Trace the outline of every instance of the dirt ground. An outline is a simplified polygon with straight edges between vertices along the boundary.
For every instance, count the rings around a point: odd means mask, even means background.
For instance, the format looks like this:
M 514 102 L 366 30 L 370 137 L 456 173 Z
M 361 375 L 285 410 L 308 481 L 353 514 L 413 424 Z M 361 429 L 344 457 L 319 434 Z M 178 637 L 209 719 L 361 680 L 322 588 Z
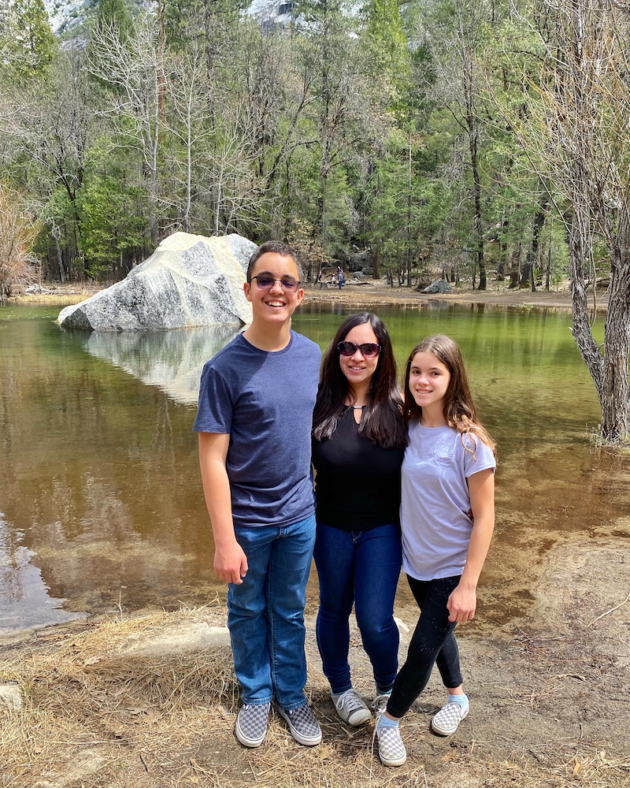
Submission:
M 412 288 L 392 288 L 381 282 L 374 283 L 369 279 L 367 284 L 356 284 L 351 281 L 341 291 L 331 287 L 321 289 L 317 286 L 307 286 L 307 301 L 335 301 L 349 306 L 402 305 L 420 307 L 424 303 L 436 300 L 464 304 L 484 304 L 526 309 L 541 308 L 571 309 L 571 297 L 568 282 L 563 283 L 548 292 L 541 289 L 533 293 L 529 290 L 509 290 L 505 282 L 488 281 L 488 289 L 484 291 L 473 290 L 470 285 L 454 288 L 450 293 L 434 294 L 424 294 Z M 592 308 L 594 302 L 598 311 L 606 311 L 608 298 L 607 294 L 598 292 L 595 303 L 591 293 L 589 301 Z
M 168 788 L 178 786 L 428 786 L 432 788 L 481 788 L 485 786 L 630 786 L 630 717 L 627 704 L 630 685 L 630 603 L 630 540 L 620 537 L 573 538 L 555 546 L 542 561 L 539 578 L 532 585 L 536 599 L 527 618 L 496 627 L 459 627 L 459 640 L 472 712 L 452 739 L 437 737 L 428 730 L 431 716 L 444 700 L 437 673 L 401 725 L 408 752 L 408 764 L 396 770 L 381 766 L 375 754 L 372 723 L 356 731 L 336 719 L 317 652 L 312 615 L 307 619 L 309 675 L 307 692 L 323 728 L 323 743 L 307 749 L 292 741 L 283 720 L 274 714 L 265 743 L 257 750 L 244 749 L 232 735 L 239 696 L 232 671 L 222 599 L 202 609 L 100 619 L 42 631 L 5 642 L 0 660 L 0 682 L 10 682 L 22 705 L 0 700 L 0 785 L 24 788 Z M 375 693 L 357 630 L 353 629 L 351 655 L 355 684 L 369 701 Z M 413 608 L 398 608 L 402 659 L 415 621 Z

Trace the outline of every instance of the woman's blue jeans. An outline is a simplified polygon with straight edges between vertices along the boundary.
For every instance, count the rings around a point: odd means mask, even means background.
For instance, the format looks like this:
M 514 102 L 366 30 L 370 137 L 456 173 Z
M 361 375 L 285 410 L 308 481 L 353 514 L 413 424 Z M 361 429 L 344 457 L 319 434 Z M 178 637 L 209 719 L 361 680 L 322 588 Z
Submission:
M 352 687 L 349 661 L 349 618 L 353 605 L 364 648 L 372 664 L 377 688 L 381 692 L 390 690 L 396 677 L 399 634 L 393 615 L 394 600 L 402 562 L 400 530 L 397 525 L 384 525 L 365 531 L 345 531 L 318 523 L 314 556 L 319 577 L 320 603 L 316 627 L 317 641 L 323 664 L 323 669 L 334 693 L 344 692 Z
M 235 535 L 247 558 L 248 570 L 241 585 L 230 584 L 228 588 L 228 621 L 236 675 L 241 685 L 243 702 L 252 705 L 268 703 L 274 696 L 281 707 L 288 711 L 302 706 L 307 702 L 303 692 L 307 676 L 306 670 L 304 613 L 306 590 L 315 538 L 315 516 L 289 526 L 235 527 Z

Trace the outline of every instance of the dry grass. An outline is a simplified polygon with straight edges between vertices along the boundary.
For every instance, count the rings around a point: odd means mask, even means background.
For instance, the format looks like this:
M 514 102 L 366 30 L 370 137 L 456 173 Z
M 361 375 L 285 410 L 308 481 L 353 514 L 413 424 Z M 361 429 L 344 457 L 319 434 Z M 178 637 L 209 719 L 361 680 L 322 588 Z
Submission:
M 6 653 L 1 678 L 19 683 L 24 701 L 21 710 L 0 712 L 0 755 L 4 769 L 0 785 L 31 788 L 89 786 L 160 788 L 168 786 L 408 786 L 455 787 L 528 785 L 532 788 L 595 785 L 621 788 L 630 785 L 630 758 L 613 755 L 591 744 L 563 741 L 543 743 L 529 754 L 518 749 L 518 731 L 507 735 L 499 756 L 491 741 L 474 741 L 470 744 L 437 741 L 429 733 L 423 715 L 413 713 L 405 723 L 404 736 L 409 744 L 409 762 L 399 770 L 384 769 L 374 755 L 373 726 L 358 730 L 348 729 L 336 720 L 324 685 L 309 685 L 308 692 L 324 731 L 324 744 L 309 750 L 292 741 L 283 722 L 274 716 L 265 745 L 255 752 L 239 747 L 232 734 L 238 698 L 228 647 L 179 654 L 135 655 L 128 650 L 130 639 L 153 638 L 169 627 L 204 622 L 224 624 L 224 612 L 205 608 L 73 626 L 48 633 Z
M 27 305 L 68 306 L 82 302 L 107 286 L 99 283 L 74 282 L 65 284 L 47 285 L 41 292 L 27 293 L 22 289 L 17 288 L 9 302 Z
M 10 297 L 15 287 L 30 279 L 32 275 L 32 248 L 40 229 L 40 224 L 26 208 L 23 196 L 12 189 L 0 180 L 0 304 Z

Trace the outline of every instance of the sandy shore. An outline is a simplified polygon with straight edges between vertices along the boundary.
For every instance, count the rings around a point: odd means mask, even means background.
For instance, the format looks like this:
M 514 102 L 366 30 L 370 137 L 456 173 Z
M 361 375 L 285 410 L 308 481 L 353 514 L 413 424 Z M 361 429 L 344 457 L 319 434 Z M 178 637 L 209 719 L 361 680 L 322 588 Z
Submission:
M 331 288 L 321 289 L 317 286 L 307 286 L 307 300 L 313 302 L 328 302 L 333 301 L 357 307 L 384 305 L 418 306 L 434 301 L 464 304 L 486 304 L 490 306 L 503 306 L 507 308 L 528 309 L 548 308 L 568 310 L 572 308 L 570 291 L 567 283 L 556 289 L 550 291 L 540 290 L 534 293 L 528 290 L 509 290 L 498 283 L 491 283 L 486 291 L 473 290 L 468 286 L 453 289 L 450 293 L 428 295 L 409 288 L 392 288 L 380 282 L 375 284 L 370 283 L 361 285 L 349 284 L 341 291 Z M 607 294 L 597 293 L 596 311 L 607 311 Z
M 340 291 L 331 287 L 321 289 L 318 285 L 306 285 L 306 302 L 337 302 L 344 305 L 359 308 L 379 305 L 420 307 L 432 301 L 437 301 L 464 304 L 483 304 L 528 310 L 544 308 L 571 310 L 571 297 L 567 281 L 550 291 L 540 290 L 534 293 L 529 290 L 508 290 L 504 283 L 490 282 L 486 291 L 473 290 L 468 284 L 455 288 L 450 293 L 430 295 L 421 293 L 412 288 L 389 287 L 384 281 L 376 282 L 369 280 L 367 284 L 358 285 L 351 282 Z M 109 284 L 84 286 L 75 284 L 46 286 L 53 292 L 32 295 L 18 294 L 8 303 L 52 305 L 62 306 L 77 303 L 108 286 Z M 605 312 L 607 308 L 607 293 L 597 293 L 596 310 Z M 591 294 L 590 303 L 594 304 Z

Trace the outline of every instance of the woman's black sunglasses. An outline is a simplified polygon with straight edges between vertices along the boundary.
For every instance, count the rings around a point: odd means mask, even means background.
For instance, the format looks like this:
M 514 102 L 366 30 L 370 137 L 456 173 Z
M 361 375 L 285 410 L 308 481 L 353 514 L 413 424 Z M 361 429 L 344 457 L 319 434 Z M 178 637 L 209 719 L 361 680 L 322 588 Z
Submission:
M 337 344 L 337 349 L 340 355 L 348 357 L 354 355 L 358 349 L 365 358 L 373 358 L 379 355 L 380 351 L 380 346 L 375 343 L 367 343 L 357 344 L 350 341 L 342 341 Z

